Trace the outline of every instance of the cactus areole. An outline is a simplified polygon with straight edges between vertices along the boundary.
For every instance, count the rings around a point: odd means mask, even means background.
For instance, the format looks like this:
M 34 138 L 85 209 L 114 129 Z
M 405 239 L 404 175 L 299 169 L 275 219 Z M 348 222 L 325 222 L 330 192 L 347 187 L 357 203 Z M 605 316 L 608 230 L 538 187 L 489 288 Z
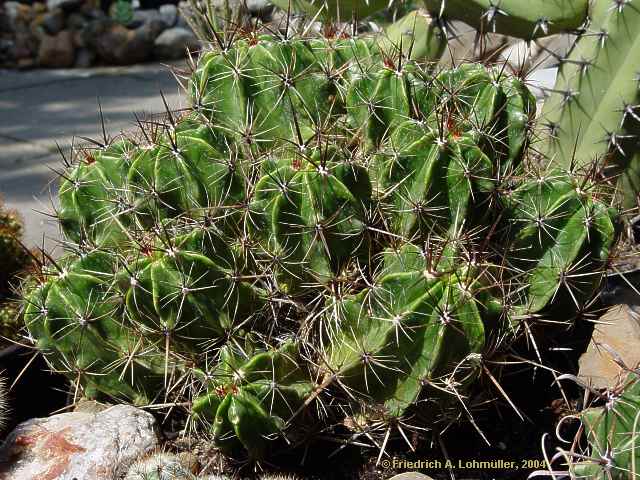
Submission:
M 249 36 L 201 55 L 189 81 L 190 110 L 147 125 L 135 138 L 117 138 L 102 147 L 80 153 L 61 181 L 59 217 L 67 250 L 26 293 L 25 316 L 29 331 L 56 370 L 65 371 L 85 396 L 114 398 L 138 403 L 192 401 L 192 422 L 210 431 L 220 448 L 261 458 L 286 436 L 291 445 L 303 440 L 310 421 L 340 423 L 346 416 L 366 420 L 395 420 L 415 409 L 426 427 L 435 429 L 447 411 L 464 409 L 460 399 L 486 368 L 484 361 L 519 335 L 523 322 L 544 319 L 569 321 L 581 315 L 595 292 L 616 236 L 616 212 L 608 207 L 606 192 L 575 176 L 533 168 L 528 160 L 530 123 L 535 113 L 534 98 L 520 79 L 473 63 L 440 72 L 380 49 L 372 39 L 286 39 Z M 334 401 L 314 409 L 328 394 Z M 322 420 L 313 413 L 325 409 Z

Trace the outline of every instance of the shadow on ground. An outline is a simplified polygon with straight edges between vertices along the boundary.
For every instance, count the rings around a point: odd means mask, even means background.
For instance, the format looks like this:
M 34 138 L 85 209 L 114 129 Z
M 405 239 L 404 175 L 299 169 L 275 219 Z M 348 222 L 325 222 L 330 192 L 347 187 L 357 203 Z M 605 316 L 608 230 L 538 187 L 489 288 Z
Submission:
M 108 136 L 113 136 L 136 128 L 134 113 L 144 115 L 162 112 L 166 108 L 159 92 L 163 92 L 170 109 L 179 109 L 183 104 L 184 95 L 168 67 L 151 64 L 125 69 L 14 72 L 0 72 L 0 185 L 0 192 L 7 206 L 18 210 L 25 219 L 26 243 L 31 246 L 41 244 L 43 234 L 55 240 L 60 237 L 55 224 L 34 210 L 51 210 L 50 195 L 54 197 L 57 190 L 55 170 L 61 170 L 62 160 L 57 148 L 57 144 L 67 153 L 72 141 L 85 143 L 80 137 L 102 139 L 102 118 Z

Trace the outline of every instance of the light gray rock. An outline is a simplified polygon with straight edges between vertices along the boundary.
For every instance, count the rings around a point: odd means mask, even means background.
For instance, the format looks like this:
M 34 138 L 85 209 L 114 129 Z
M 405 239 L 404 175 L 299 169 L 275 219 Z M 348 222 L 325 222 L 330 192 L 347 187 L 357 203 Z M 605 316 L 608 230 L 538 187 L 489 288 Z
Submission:
M 98 20 L 90 24 L 83 32 L 83 38 L 87 46 L 94 51 L 103 62 L 115 65 L 128 65 L 143 62 L 149 59 L 153 51 L 154 41 L 160 32 L 162 22 L 151 21 L 134 30 L 108 20 Z
M 159 10 L 153 9 L 146 9 L 142 10 L 135 10 L 133 13 L 133 17 L 132 22 L 147 23 L 154 21 L 160 21 L 164 22 L 163 18 Z
M 586 351 L 579 360 L 579 377 L 585 382 L 596 388 L 612 388 L 617 385 L 620 380 L 626 377 L 627 373 L 620 363 L 621 362 L 629 368 L 634 369 L 640 365 L 640 320 L 640 297 L 635 292 L 628 290 L 617 296 L 616 304 L 608 310 L 598 321 L 595 325 L 591 341 Z
M 33 419 L 20 424 L 8 436 L 0 449 L 0 480 L 111 480 L 124 473 L 128 465 L 138 458 L 158 447 L 158 439 L 155 422 L 152 415 L 134 407 L 125 405 L 116 405 L 98 413 L 84 412 L 63 413 L 46 418 Z
M 199 43 L 195 35 L 189 30 L 179 27 L 174 27 L 163 32 L 156 38 L 154 46 L 154 52 L 157 58 L 164 59 L 176 59 L 184 57 L 186 49 L 198 49 Z
M 9 24 L 13 24 L 17 22 L 20 17 L 24 15 L 24 10 L 29 8 L 29 7 L 20 3 L 16 1 L 9 1 L 4 3 L 4 10 Z
M 461 63 L 477 61 L 483 57 L 491 57 L 509 45 L 515 42 L 515 39 L 500 34 L 488 33 L 483 37 L 481 42 L 477 41 L 477 31 L 472 27 L 462 22 L 454 20 L 448 23 L 448 29 L 449 35 L 453 37 L 448 42 L 446 54 L 442 56 L 439 64 L 447 68 Z
M 50 35 L 54 35 L 58 33 L 65 28 L 65 15 L 61 9 L 56 9 L 43 15 L 41 23 L 46 33 Z
M 4 14 L 6 15 L 8 22 L 14 22 L 16 17 L 18 13 L 19 6 L 19 2 L 15 1 L 8 1 L 3 4 Z
M 246 6 L 249 12 L 254 15 L 258 15 L 271 9 L 274 6 L 267 0 L 246 0 Z
M 175 26 L 177 22 L 178 18 L 178 10 L 176 6 L 171 4 L 160 5 L 159 10 L 160 18 L 169 28 Z
M 514 43 L 503 50 L 500 54 L 500 59 L 510 64 L 515 69 L 524 69 L 531 70 L 532 68 L 539 69 L 551 68 L 557 66 L 558 62 L 558 58 L 565 58 L 577 38 L 576 35 L 562 33 L 554 35 L 537 40 L 533 42 L 521 41 Z
M 394 476 L 388 480 L 433 480 L 432 477 L 426 475 L 418 472 L 404 472 Z
M 527 85 L 538 101 L 543 101 L 546 97 L 548 91 L 554 87 L 558 72 L 558 68 L 548 68 L 544 69 L 537 69 L 530 73 L 527 78 Z M 540 114 L 542 109 L 540 108 L 537 113 Z M 542 107 L 541 103 L 540 107 Z
M 80 6 L 83 2 L 83 0 L 47 0 L 46 4 L 48 10 L 52 10 L 56 8 L 69 9 L 73 9 Z
M 188 1 L 181 1 L 178 5 L 178 10 L 179 14 L 175 25 L 173 26 L 184 28 L 188 30 L 192 30 L 188 23 L 185 17 L 185 12 L 192 14 L 192 8 Z

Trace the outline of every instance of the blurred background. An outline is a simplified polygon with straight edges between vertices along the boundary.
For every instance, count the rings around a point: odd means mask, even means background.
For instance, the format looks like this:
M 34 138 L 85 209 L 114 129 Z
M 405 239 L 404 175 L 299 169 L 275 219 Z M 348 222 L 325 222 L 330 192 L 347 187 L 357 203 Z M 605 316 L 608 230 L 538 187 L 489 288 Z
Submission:
M 37 212 L 51 212 L 57 186 L 54 180 L 62 163 L 61 151 L 67 156 L 72 142 L 87 142 L 80 137 L 102 137 L 102 122 L 109 136 L 135 127 L 134 112 L 144 115 L 165 110 L 159 91 L 163 93 L 170 108 L 180 108 L 179 87 L 167 65 L 180 69 L 187 50 L 197 50 L 199 43 L 180 9 L 189 8 L 187 3 L 180 4 L 174 0 L 51 0 L 38 2 L 25 0 L 0 2 L 0 191 L 7 207 L 17 210 L 24 221 L 24 241 L 27 246 L 42 246 L 43 236 L 47 244 L 60 237 L 52 219 Z

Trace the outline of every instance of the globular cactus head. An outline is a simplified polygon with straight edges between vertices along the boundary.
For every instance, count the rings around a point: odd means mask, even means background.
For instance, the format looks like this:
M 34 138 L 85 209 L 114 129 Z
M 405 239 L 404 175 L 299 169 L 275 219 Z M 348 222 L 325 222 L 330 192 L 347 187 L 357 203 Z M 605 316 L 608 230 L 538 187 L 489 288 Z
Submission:
M 396 421 L 417 405 L 429 405 L 420 415 L 431 428 L 447 408 L 464 409 L 464 392 L 485 371 L 497 337 L 506 349 L 527 323 L 547 318 L 571 322 L 593 298 L 617 235 L 615 211 L 609 209 L 609 193 L 590 180 L 534 169 L 529 147 L 535 100 L 521 79 L 471 63 L 441 72 L 385 51 L 369 38 L 275 38 L 250 34 L 201 55 L 187 83 L 192 109 L 151 124 L 136 138 L 119 138 L 79 155 L 61 183 L 59 217 L 67 242 L 65 255 L 43 269 L 44 280 L 27 291 L 25 317 L 30 332 L 56 369 L 67 372 L 86 396 L 110 396 L 140 403 L 191 400 L 194 424 L 208 428 L 220 449 L 233 454 L 245 452 L 256 460 L 275 453 L 279 446 L 302 443 L 318 422 L 343 422 L 346 410 L 364 420 Z
M 335 376 L 341 387 L 349 390 L 353 398 L 369 407 L 377 402 L 382 403 L 388 416 L 400 417 L 428 389 L 448 391 L 453 399 L 456 391 L 475 377 L 479 366 L 478 358 L 484 347 L 485 333 L 480 311 L 487 307 L 481 303 L 474 304 L 474 296 L 482 296 L 478 271 L 468 267 L 448 272 L 430 271 L 421 250 L 410 244 L 397 251 L 385 252 L 384 267 L 371 286 L 354 296 L 346 296 L 329 305 L 325 320 L 327 351 L 327 374 Z M 363 402 L 364 397 L 370 399 L 369 405 Z
M 217 367 L 210 373 L 200 373 L 208 392 L 194 401 L 193 410 L 196 421 L 201 420 L 209 424 L 216 443 L 225 452 L 229 454 L 245 449 L 260 458 L 266 455 L 277 437 L 281 435 L 287 426 L 287 422 L 294 416 L 305 400 L 312 393 L 314 385 L 310 380 L 309 372 L 299 366 L 300 361 L 295 344 L 288 342 L 277 349 L 256 352 L 236 351 L 230 344 L 221 351 Z
M 123 480 L 196 480 L 200 478 L 196 476 L 192 470 L 190 463 L 186 457 L 169 453 L 158 452 L 148 456 L 135 462 L 129 467 Z

